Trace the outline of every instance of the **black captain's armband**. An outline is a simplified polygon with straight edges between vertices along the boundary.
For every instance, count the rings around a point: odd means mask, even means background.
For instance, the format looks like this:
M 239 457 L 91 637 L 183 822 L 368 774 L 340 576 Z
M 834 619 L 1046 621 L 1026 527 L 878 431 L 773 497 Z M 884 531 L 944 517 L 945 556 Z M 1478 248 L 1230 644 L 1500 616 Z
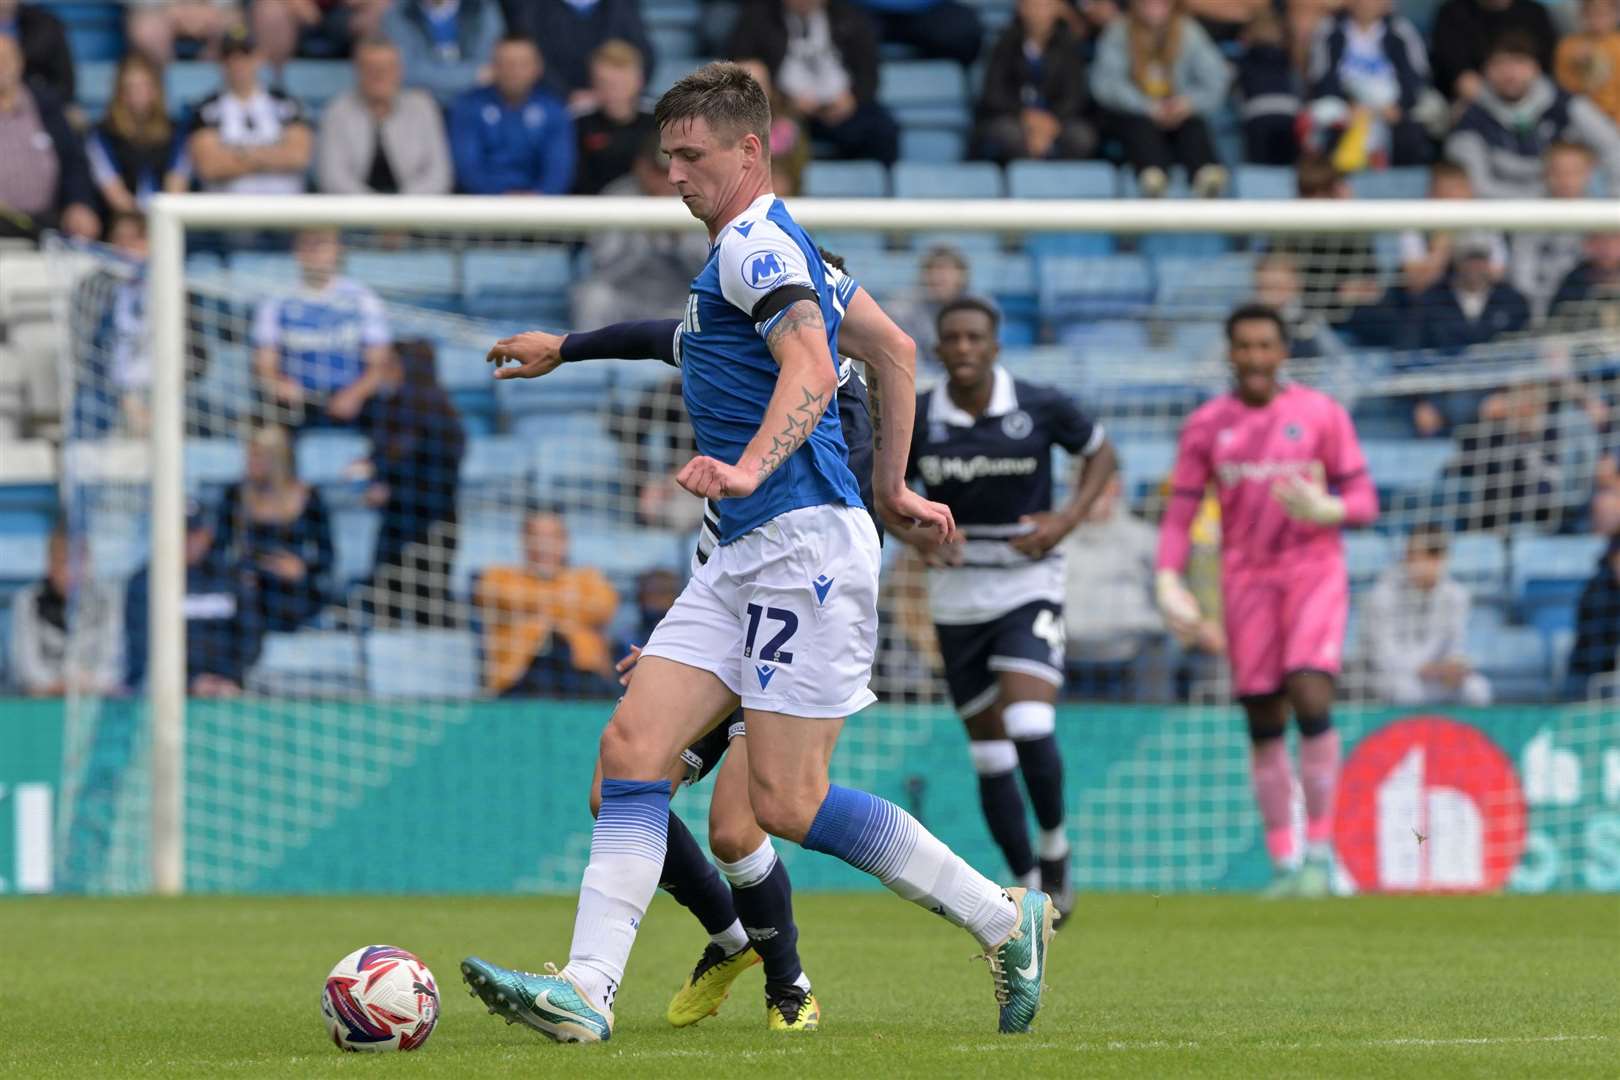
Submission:
M 774 291 L 762 298 L 755 304 L 750 317 L 757 324 L 762 324 L 800 300 L 807 300 L 820 308 L 820 298 L 812 287 L 801 285 L 787 285 Z

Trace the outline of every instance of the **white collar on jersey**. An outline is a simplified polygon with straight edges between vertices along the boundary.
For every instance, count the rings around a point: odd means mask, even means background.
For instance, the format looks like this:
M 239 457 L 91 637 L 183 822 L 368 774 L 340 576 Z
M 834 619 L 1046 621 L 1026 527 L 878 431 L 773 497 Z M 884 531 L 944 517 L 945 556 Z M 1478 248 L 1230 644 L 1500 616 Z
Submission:
M 988 407 L 983 415 L 987 417 L 999 417 L 1017 410 L 1019 406 L 1012 375 L 998 364 L 993 371 L 993 387 Z M 928 418 L 930 422 L 942 422 L 956 426 L 971 427 L 976 419 L 952 402 L 948 394 L 946 383 L 942 381 L 932 392 L 929 403 Z
M 730 221 L 716 234 L 716 238 L 711 248 L 717 247 L 727 232 L 740 222 L 747 220 L 757 220 L 764 219 L 769 212 L 776 198 L 774 192 L 766 191 L 746 207 Z

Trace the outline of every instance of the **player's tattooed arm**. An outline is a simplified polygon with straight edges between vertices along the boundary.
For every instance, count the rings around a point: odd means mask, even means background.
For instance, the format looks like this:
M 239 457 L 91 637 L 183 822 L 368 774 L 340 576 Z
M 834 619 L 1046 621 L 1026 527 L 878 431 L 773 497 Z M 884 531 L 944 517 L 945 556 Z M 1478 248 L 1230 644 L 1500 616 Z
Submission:
M 828 401 L 828 393 L 813 393 L 808 387 L 801 387 L 802 401 L 786 417 L 782 429 L 772 436 L 771 443 L 760 462 L 757 471 L 757 478 L 761 482 L 805 442 L 826 409 Z
M 884 446 L 883 419 L 883 394 L 880 383 L 875 380 L 868 388 L 868 396 L 874 451 L 880 453 Z
M 772 354 L 780 360 L 779 351 L 786 340 L 792 335 L 803 330 L 810 330 L 819 333 L 825 339 L 825 326 L 819 306 L 808 299 L 796 301 L 786 309 L 767 335 L 766 342 Z

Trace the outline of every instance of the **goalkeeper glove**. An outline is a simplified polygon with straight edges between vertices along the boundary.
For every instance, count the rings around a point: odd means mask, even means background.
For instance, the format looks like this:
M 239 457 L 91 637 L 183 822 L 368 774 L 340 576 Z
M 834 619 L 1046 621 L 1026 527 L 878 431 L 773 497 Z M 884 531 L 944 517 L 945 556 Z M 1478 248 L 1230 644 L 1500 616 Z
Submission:
M 1158 608 L 1172 631 L 1177 637 L 1186 639 L 1195 631 L 1201 619 L 1201 613 L 1196 599 L 1183 583 L 1180 573 L 1167 568 L 1158 571 L 1155 578 L 1155 594 Z
M 1272 495 L 1282 506 L 1287 514 L 1295 520 L 1323 526 L 1336 526 L 1344 520 L 1345 510 L 1343 500 L 1328 493 L 1318 478 L 1291 475 L 1276 482 L 1272 488 Z

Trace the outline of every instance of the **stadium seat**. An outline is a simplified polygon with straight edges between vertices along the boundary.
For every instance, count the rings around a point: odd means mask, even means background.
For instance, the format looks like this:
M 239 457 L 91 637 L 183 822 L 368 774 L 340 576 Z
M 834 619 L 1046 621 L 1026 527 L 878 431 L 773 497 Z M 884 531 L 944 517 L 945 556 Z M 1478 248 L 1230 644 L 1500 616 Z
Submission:
M 522 319 L 528 326 L 549 324 L 560 326 L 568 320 L 568 290 L 574 280 L 574 261 L 568 248 L 562 245 L 541 245 L 522 249 L 472 249 L 466 252 L 462 262 L 462 298 L 467 312 L 475 316 L 498 319 Z
M 592 363 L 576 363 L 561 366 L 541 380 L 506 380 L 495 384 L 496 399 L 501 413 L 516 420 L 536 414 L 558 415 L 570 412 L 593 412 L 599 409 L 610 388 L 610 371 L 607 365 Z
M 1071 322 L 1062 328 L 1058 338 L 1063 344 L 1081 350 L 1082 358 L 1094 351 L 1107 351 L 1117 353 L 1129 353 L 1149 348 L 1149 340 L 1146 324 L 1138 320 L 1120 319 L 1103 319 L 1099 320 Z
M 1527 626 L 1493 625 L 1489 619 L 1479 618 L 1482 612 L 1476 611 L 1467 632 L 1467 654 L 1477 669 L 1491 681 L 1496 698 L 1505 701 L 1542 700 L 1549 696 L 1551 667 L 1546 641 L 1536 628 Z
M 1118 188 L 1118 174 L 1114 167 L 1105 162 L 1087 161 L 1052 161 L 1022 160 L 1011 163 L 1006 170 L 1007 193 L 1014 198 L 1066 199 L 1115 198 Z
M 901 293 L 916 287 L 920 279 L 920 255 L 906 252 L 866 252 L 853 256 L 848 256 L 850 269 L 859 284 L 880 301 L 891 299 Z M 843 249 L 834 249 L 843 254 Z
M 978 230 L 929 230 L 914 234 L 910 239 L 914 251 L 925 252 L 934 248 L 952 248 L 966 256 L 971 265 L 980 259 L 992 256 L 1000 252 L 1002 243 L 997 233 Z
M 367 693 L 377 698 L 464 699 L 482 695 L 479 676 L 481 670 L 476 640 L 470 632 L 458 630 L 414 629 L 369 632 L 364 639 Z
M 371 450 L 369 438 L 349 431 L 315 429 L 306 431 L 298 436 L 295 448 L 295 457 L 298 476 L 302 481 L 319 486 L 350 483 L 344 472 L 358 460 L 369 457 Z
M 988 162 L 970 162 L 941 165 L 902 161 L 895 166 L 892 174 L 895 196 L 901 198 L 998 198 L 1002 196 L 1002 177 L 1000 168 Z
M 71 55 L 78 61 L 115 61 L 124 53 L 123 4 L 110 2 L 90 2 L 86 0 L 58 0 L 49 6 L 64 25 Z
M 280 82 L 282 88 L 316 113 L 321 112 L 331 100 L 355 85 L 353 68 L 348 62 L 340 60 L 313 60 L 295 59 L 288 62 Z
M 1362 446 L 1371 476 L 1379 491 L 1385 493 L 1424 489 L 1436 482 L 1453 453 L 1453 446 L 1448 440 L 1416 439 L 1369 439 L 1363 441 Z
M 1192 362 L 1202 361 L 1223 351 L 1225 342 L 1224 323 L 1207 319 L 1202 321 L 1177 322 L 1171 326 L 1172 347 Z
M 1284 166 L 1239 165 L 1234 172 L 1234 193 L 1238 199 L 1272 199 L 1283 200 L 1295 198 L 1297 193 L 1296 174 L 1294 169 Z
M 521 515 L 513 513 L 496 514 L 473 514 L 461 522 L 458 545 L 451 573 L 452 592 L 459 598 L 470 601 L 472 597 L 473 582 L 490 566 L 519 565 L 523 563 Z
M 456 260 L 452 252 L 415 249 L 407 253 L 382 250 L 351 250 L 345 254 L 343 273 L 365 284 L 383 296 L 413 303 L 424 303 L 423 298 L 448 296 L 455 294 Z
M 460 492 L 463 498 L 477 495 L 481 501 L 499 501 L 506 505 L 520 505 L 529 469 L 529 456 L 522 440 L 511 434 L 469 438 L 461 464 L 460 475 Z
M 1122 483 L 1127 501 L 1133 502 L 1145 496 L 1167 480 L 1173 468 L 1176 448 L 1172 440 L 1120 442 L 1116 444 Z
M 650 98 L 656 99 L 673 86 L 676 81 L 709 62 L 711 58 L 671 57 L 661 57 L 657 62 L 647 82 L 646 93 Z
M 301 697 L 359 694 L 365 685 L 360 638 L 355 634 L 339 631 L 303 630 L 295 633 L 270 633 L 265 636 L 259 658 L 247 677 L 247 690 L 252 693 Z
M 1247 299 L 1252 294 L 1255 256 L 1247 253 L 1229 253 L 1212 258 L 1182 255 L 1166 255 L 1153 260 L 1157 307 L 1164 316 L 1181 319 L 1224 319 L 1233 307 Z
M 655 55 L 669 61 L 685 59 L 699 51 L 695 24 L 678 24 L 667 23 L 648 26 L 647 30 Z
M 1344 537 L 1345 551 L 1348 575 L 1354 588 L 1368 586 L 1387 568 L 1399 559 L 1399 550 L 1389 537 L 1372 531 L 1358 530 L 1347 532 Z
M 180 117 L 187 115 L 193 107 L 220 87 L 221 77 L 218 65 L 207 61 L 173 61 L 164 70 L 165 98 L 171 114 Z
M 233 276 L 244 278 L 254 283 L 291 284 L 298 280 L 299 273 L 295 259 L 289 252 L 238 252 L 229 258 L 228 269 Z
M 569 561 L 576 566 L 588 566 L 599 570 L 611 580 L 623 598 L 630 598 L 635 576 L 648 569 L 665 568 L 681 573 L 692 558 L 692 542 L 689 534 L 636 526 L 618 526 L 571 520 L 569 527 L 570 550 Z
M 1138 244 L 1138 251 L 1144 256 L 1155 259 L 1166 257 L 1196 257 L 1202 259 L 1217 257 L 1229 251 L 1231 246 L 1229 237 L 1223 234 L 1211 233 L 1178 233 L 1153 233 L 1142 236 Z
M 374 569 L 374 559 L 380 522 L 378 513 L 369 509 L 349 507 L 336 509 L 332 514 L 332 530 L 334 545 L 333 579 L 341 589 L 355 582 L 371 579 Z
M 803 194 L 808 197 L 881 198 L 887 194 L 888 172 L 882 163 L 874 161 L 812 161 L 806 166 L 803 182 Z
M 81 60 L 75 64 L 75 80 L 77 100 L 92 118 L 100 118 L 114 95 L 117 62 L 113 60 Z
M 1556 581 L 1583 582 L 1592 577 L 1607 540 L 1599 536 L 1548 536 L 1520 533 L 1514 535 L 1511 547 L 1511 587 L 1515 596 L 1521 596 L 1531 581 L 1552 582 Z
M 884 63 L 880 71 L 878 100 L 890 110 L 901 127 L 966 128 L 968 119 L 966 90 L 961 67 L 952 61 L 904 61 Z
M 184 468 L 187 488 L 194 491 L 201 487 L 223 486 L 241 480 L 245 469 L 246 453 L 242 443 L 228 439 L 188 439 L 184 446 Z
M 885 249 L 885 239 L 881 233 L 871 230 L 818 230 L 815 237 L 819 244 L 827 250 L 845 257 L 849 261 L 850 269 L 860 278 L 859 270 L 868 255 L 883 253 Z
M 617 442 L 606 431 L 597 415 L 550 416 L 538 414 L 523 418 L 516 432 L 528 447 L 533 495 L 539 504 L 558 504 L 582 511 L 616 514 L 625 510 L 633 477 L 626 477 Z
M 15 513 L 50 516 L 56 507 L 58 499 L 58 475 L 56 450 L 50 442 L 40 439 L 4 443 L 0 450 L 0 514 Z
M 16 586 L 25 585 L 41 578 L 45 572 L 47 560 L 48 532 L 44 529 L 28 532 L 0 533 L 0 581 Z
M 899 158 L 903 161 L 929 163 L 951 163 L 961 161 L 966 155 L 966 136 L 960 131 L 940 128 L 908 127 L 901 130 Z
M 1139 256 L 1125 255 L 1059 256 L 1043 259 L 1039 263 L 1040 306 L 1043 318 L 1055 326 L 1076 319 L 1128 318 L 1143 314 L 1149 307 L 1153 294 L 1153 279 L 1147 261 Z
M 1428 187 L 1428 169 L 1421 167 L 1404 167 L 1377 171 L 1365 171 L 1353 174 L 1349 181 L 1353 196 L 1363 199 L 1421 199 L 1426 196 Z
M 1500 537 L 1490 533 L 1460 533 L 1449 538 L 1448 553 L 1448 571 L 1452 577 L 1470 588 L 1476 600 L 1495 598 L 1501 594 L 1507 582 L 1507 552 Z

